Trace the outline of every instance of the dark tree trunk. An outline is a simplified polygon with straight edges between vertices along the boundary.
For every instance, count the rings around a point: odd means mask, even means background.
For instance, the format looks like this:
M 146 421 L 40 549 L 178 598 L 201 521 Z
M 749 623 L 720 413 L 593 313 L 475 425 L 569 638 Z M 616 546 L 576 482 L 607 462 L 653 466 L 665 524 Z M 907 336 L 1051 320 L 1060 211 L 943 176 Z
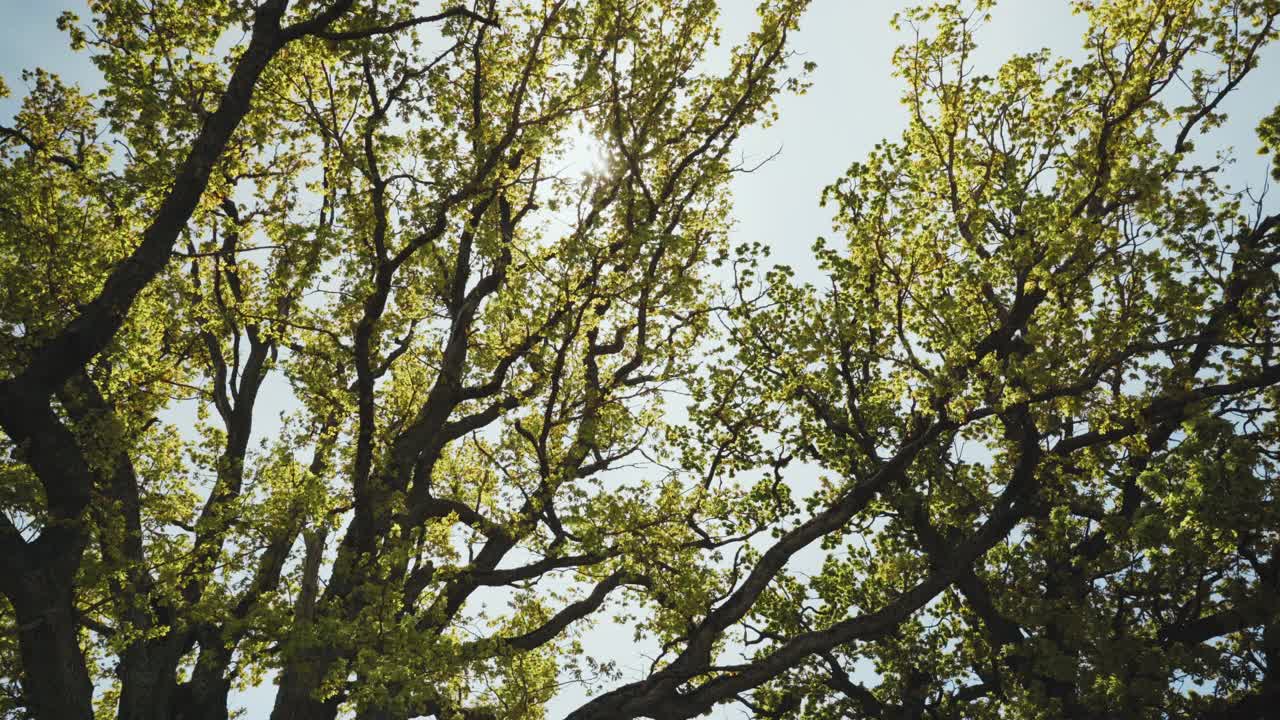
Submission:
M 290 664 L 282 673 L 280 686 L 270 718 L 274 720 L 333 720 L 337 713 L 337 700 L 321 701 L 316 699 L 315 692 L 319 690 L 324 674 L 336 658 L 296 661 Z
M 203 645 L 190 681 L 180 686 L 173 700 L 170 717 L 174 720 L 228 720 L 228 697 L 231 684 L 227 674 L 231 657 L 230 651 L 220 645 L 207 647 Z
M 338 655 L 330 648 L 308 648 L 303 652 L 289 658 L 281 673 L 279 686 L 270 720 L 331 720 L 336 717 L 338 700 L 320 701 L 315 698 L 326 674 Z M 324 530 L 304 533 L 306 549 L 303 568 L 302 586 L 295 607 L 295 628 L 300 631 L 308 627 L 314 620 L 319 592 L 319 574 L 326 536 Z M 331 587 L 342 580 L 344 573 L 335 567 L 335 577 L 331 579 Z
M 32 715 L 39 720 L 93 720 L 92 698 L 93 690 L 79 642 L 79 629 L 74 606 L 74 596 L 70 579 L 60 583 L 42 568 L 33 568 L 16 581 L 17 591 L 10 596 L 16 615 L 23 672 L 21 685 Z
M 176 672 L 180 653 L 173 648 L 173 639 L 164 638 L 149 642 L 140 641 L 124 652 L 120 670 L 121 692 L 118 710 L 118 720 L 169 720 L 172 701 L 176 693 Z

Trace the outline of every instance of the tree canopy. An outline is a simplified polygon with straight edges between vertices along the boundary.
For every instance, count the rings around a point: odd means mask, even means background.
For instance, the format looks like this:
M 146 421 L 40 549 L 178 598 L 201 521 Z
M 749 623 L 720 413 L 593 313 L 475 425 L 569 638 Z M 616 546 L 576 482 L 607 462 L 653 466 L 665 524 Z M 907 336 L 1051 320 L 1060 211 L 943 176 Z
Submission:
M 1225 104 L 1280 33 L 1280 0 L 1078 0 L 1089 25 L 1077 57 L 1034 51 L 982 69 L 972 59 L 991 0 L 924 4 L 894 21 L 906 41 L 893 58 L 909 121 L 828 187 L 820 200 L 836 211 L 835 237 L 814 244 L 821 281 L 806 280 L 733 236 L 730 183 L 743 130 L 775 119 L 780 96 L 805 91 L 810 70 L 794 38 L 809 0 L 764 0 L 754 33 L 721 50 L 716 0 L 486 0 L 426 9 L 409 0 L 95 0 L 58 24 L 101 73 L 102 89 L 88 92 L 40 69 L 25 74 L 19 112 L 0 123 L 0 681 L 0 718 L 227 719 L 242 689 L 275 685 L 273 720 L 538 720 L 568 683 L 588 698 L 569 719 L 691 718 L 728 704 L 754 718 L 1263 718 L 1280 699 L 1280 214 L 1272 200 L 1226 181 L 1229 152 L 1210 156 Z M 655 650 L 642 677 L 619 671 L 590 628 L 608 621 Z M 1250 121 L 1280 180 L 1280 110 Z M 587 173 L 570 169 L 587 138 L 601 147 Z

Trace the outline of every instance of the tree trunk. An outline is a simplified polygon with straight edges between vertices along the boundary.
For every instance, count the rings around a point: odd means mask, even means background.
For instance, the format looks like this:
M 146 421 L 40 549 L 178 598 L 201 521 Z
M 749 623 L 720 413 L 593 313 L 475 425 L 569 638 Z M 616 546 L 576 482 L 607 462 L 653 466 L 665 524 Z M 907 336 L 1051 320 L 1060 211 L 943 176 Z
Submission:
M 121 691 L 118 712 L 118 720 L 168 720 L 170 716 L 170 707 L 177 690 L 176 673 L 178 661 L 177 653 L 172 647 L 174 640 L 167 638 L 150 641 L 139 641 L 125 651 L 122 659 L 120 675 Z
M 319 689 L 325 673 L 336 658 L 318 658 L 301 660 L 290 663 L 282 673 L 280 686 L 270 718 L 272 720 L 332 720 L 336 717 L 338 704 L 336 700 L 323 701 L 317 700 L 315 694 Z
M 227 674 L 231 658 L 231 652 L 220 645 L 215 648 L 212 644 L 208 647 L 202 644 L 199 657 L 190 681 L 181 685 L 174 697 L 170 717 L 174 720 L 228 720 L 228 697 L 231 684 Z
M 70 579 L 58 583 L 42 568 L 33 568 L 16 581 L 17 591 L 10 596 L 16 614 L 23 671 L 21 685 L 31 712 L 37 720 L 93 720 L 92 698 L 93 689 L 79 642 L 79 629 L 74 606 L 74 595 Z
M 303 652 L 288 658 L 281 673 L 279 686 L 270 720 L 333 720 L 337 713 L 338 700 L 320 701 L 315 697 L 329 669 L 338 656 L 330 647 L 308 647 Z M 322 530 L 304 532 L 305 551 L 302 584 L 295 608 L 295 633 L 304 638 L 307 630 L 314 620 L 319 592 L 319 574 L 327 532 Z M 330 584 L 340 583 L 345 573 L 340 570 L 349 566 L 345 564 L 336 569 Z M 339 551 L 341 557 L 345 547 Z

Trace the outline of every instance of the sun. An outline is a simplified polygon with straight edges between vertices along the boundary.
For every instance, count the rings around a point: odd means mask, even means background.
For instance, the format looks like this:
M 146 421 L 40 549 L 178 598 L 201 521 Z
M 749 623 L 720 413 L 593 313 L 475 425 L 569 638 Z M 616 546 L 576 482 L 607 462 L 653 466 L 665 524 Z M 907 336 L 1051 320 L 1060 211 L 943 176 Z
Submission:
M 607 144 L 588 128 L 579 126 L 569 132 L 563 156 L 565 163 L 565 175 L 573 177 L 597 177 L 608 173 L 612 165 L 611 157 Z

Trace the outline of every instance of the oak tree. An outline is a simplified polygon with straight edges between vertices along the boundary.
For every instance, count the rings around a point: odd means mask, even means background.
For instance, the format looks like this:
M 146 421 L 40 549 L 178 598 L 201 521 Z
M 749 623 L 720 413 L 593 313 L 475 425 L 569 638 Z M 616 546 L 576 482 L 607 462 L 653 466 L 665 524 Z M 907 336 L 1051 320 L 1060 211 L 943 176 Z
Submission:
M 731 703 L 757 718 L 1261 718 L 1280 697 L 1280 364 L 1280 213 L 1224 178 L 1225 155 L 1206 159 L 1225 105 L 1280 33 L 1277 0 L 1098 0 L 1073 4 L 1090 22 L 1077 58 L 1036 51 L 981 70 L 972 57 L 990 1 L 923 5 L 896 20 L 908 41 L 893 58 L 910 121 L 825 191 L 842 239 L 815 244 L 819 280 L 770 264 L 762 247 L 733 242 L 730 185 L 742 131 L 773 119 L 779 95 L 804 91 L 806 70 L 791 48 L 807 0 L 766 0 L 748 39 L 721 50 L 714 0 L 484 0 L 426 11 L 417 2 L 333 0 L 91 1 L 91 16 L 60 19 L 73 47 L 90 55 L 103 81 L 92 93 L 34 69 L 17 113 L 0 125 L 0 424 L 2 435 L 0 713 L 12 718 L 229 718 L 237 690 L 275 684 L 273 719 L 542 718 L 567 682 L 589 696 L 568 718 L 691 718 Z M 657 653 L 641 678 L 618 672 L 589 630 L 603 620 L 620 623 Z M 1280 112 L 1251 120 L 1280 173 Z M 587 173 L 577 169 L 586 142 L 600 147 Z

